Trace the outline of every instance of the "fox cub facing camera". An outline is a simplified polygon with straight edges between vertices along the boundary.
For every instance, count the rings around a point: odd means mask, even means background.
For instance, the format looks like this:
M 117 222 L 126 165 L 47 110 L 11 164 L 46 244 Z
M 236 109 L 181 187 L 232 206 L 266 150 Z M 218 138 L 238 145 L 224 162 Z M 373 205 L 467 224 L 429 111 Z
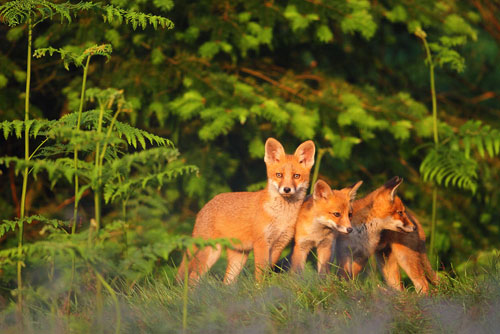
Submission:
M 255 266 L 255 277 L 259 281 L 264 270 L 276 263 L 282 251 L 293 237 L 297 216 L 304 199 L 309 183 L 310 170 L 314 163 L 315 146 L 312 141 L 306 141 L 299 146 L 293 155 L 286 155 L 282 145 L 276 139 L 270 138 L 265 143 L 265 159 L 268 181 L 265 189 L 255 192 L 236 192 L 219 194 L 212 199 L 198 212 L 192 236 L 207 239 L 223 238 L 238 239 L 240 243 L 234 243 L 227 251 L 228 263 L 224 279 L 225 284 L 233 282 L 244 266 L 250 251 L 254 250 Z M 194 250 L 185 256 L 179 268 L 177 279 L 182 281 L 187 264 L 189 280 L 195 282 L 219 259 L 222 249 L 218 244 L 215 248 L 209 247 Z
M 361 185 L 362 181 L 357 182 L 354 186 L 338 190 L 332 190 L 326 182 L 319 180 L 314 187 L 313 195 L 308 197 L 304 202 L 298 216 L 295 235 L 295 243 L 291 260 L 291 269 L 295 272 L 299 272 L 303 270 L 309 252 L 313 247 L 317 247 L 317 265 L 318 273 L 325 274 L 329 272 L 329 267 L 332 260 L 332 245 L 337 233 L 350 233 L 353 229 L 351 225 L 352 207 L 352 203 L 355 197 L 357 190 Z

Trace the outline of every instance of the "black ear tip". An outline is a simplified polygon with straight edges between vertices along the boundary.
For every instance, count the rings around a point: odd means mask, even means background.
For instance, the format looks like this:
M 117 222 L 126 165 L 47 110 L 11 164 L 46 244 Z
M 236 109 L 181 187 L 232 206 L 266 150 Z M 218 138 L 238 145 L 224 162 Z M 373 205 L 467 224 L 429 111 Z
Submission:
M 391 189 L 400 184 L 403 180 L 402 178 L 398 176 L 394 176 L 394 177 L 387 181 L 384 186 L 387 188 Z

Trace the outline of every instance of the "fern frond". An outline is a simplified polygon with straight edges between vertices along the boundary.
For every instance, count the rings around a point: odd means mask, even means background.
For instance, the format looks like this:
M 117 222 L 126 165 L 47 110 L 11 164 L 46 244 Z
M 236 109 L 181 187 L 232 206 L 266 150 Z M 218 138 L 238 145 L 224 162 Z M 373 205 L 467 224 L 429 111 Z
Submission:
M 480 120 L 470 120 L 460 127 L 458 135 L 461 137 L 465 152 L 465 156 L 469 159 L 471 150 L 475 148 L 481 157 L 485 157 L 486 152 L 491 157 L 497 156 L 500 152 L 500 130 L 491 128 L 489 125 L 484 125 Z
M 164 165 L 176 159 L 180 155 L 177 149 L 162 146 L 125 155 L 118 159 L 116 159 L 105 165 L 105 169 L 110 170 L 114 174 L 129 175 L 133 167 L 140 169 L 144 168 L 144 166 L 153 162 L 157 164 Z
M 15 157 L 2 157 L 0 160 L 0 165 L 3 164 L 7 166 L 13 164 L 16 175 L 27 167 L 30 168 L 31 174 L 36 178 L 41 171 L 46 172 L 51 183 L 52 188 L 63 176 L 70 184 L 73 181 L 75 170 L 73 166 L 73 160 L 69 158 L 61 158 L 53 160 L 27 160 Z M 84 175 L 82 170 L 78 173 Z
M 1 237 L 10 231 L 14 231 L 16 227 L 23 223 L 31 224 L 34 222 L 39 222 L 50 225 L 56 227 L 67 225 L 64 221 L 59 220 L 55 219 L 49 219 L 43 216 L 39 215 L 35 215 L 26 217 L 22 219 L 17 218 L 14 220 L 3 220 L 2 224 L 0 224 L 0 237 Z
M 104 198 L 107 203 L 130 194 L 133 190 L 150 186 L 162 186 L 164 183 L 184 174 L 197 172 L 198 170 L 197 166 L 187 165 L 173 168 L 157 173 L 152 173 L 130 179 L 122 183 L 107 183 L 104 188 Z
M 129 124 L 116 121 L 115 126 L 116 131 L 120 137 L 125 137 L 126 141 L 135 148 L 137 148 L 137 143 L 138 141 L 143 149 L 147 148 L 146 147 L 146 140 L 148 140 L 151 145 L 167 146 L 174 147 L 173 143 L 169 140 L 165 138 L 161 137 L 140 129 L 133 127 Z
M 6 140 L 12 135 L 14 135 L 19 139 L 23 136 L 25 128 L 27 128 L 31 137 L 36 138 L 41 131 L 43 132 L 48 130 L 57 122 L 55 121 L 40 119 L 31 119 L 27 121 L 17 120 L 0 122 L 0 127 Z
M 155 15 L 147 14 L 140 12 L 133 11 L 129 11 L 116 7 L 112 5 L 99 6 L 99 8 L 102 12 L 103 21 L 111 23 L 117 22 L 121 25 L 124 21 L 127 24 L 131 24 L 134 30 L 139 26 L 144 30 L 148 25 L 152 25 L 156 30 L 159 25 L 163 28 L 171 29 L 174 27 L 174 23 L 170 20 L 164 17 Z
M 446 147 L 441 147 L 437 149 L 432 148 L 422 162 L 420 168 L 420 172 L 424 181 L 433 181 L 440 185 L 449 186 L 450 184 L 459 188 L 469 190 L 473 193 L 475 193 L 477 186 L 477 170 L 478 166 L 476 161 L 465 156 L 464 152 L 457 150 L 452 150 Z
M 85 59 L 89 56 L 99 55 L 106 57 L 109 61 L 112 50 L 112 48 L 110 44 L 97 45 L 97 44 L 83 50 L 80 50 L 80 48 L 68 47 L 57 49 L 51 47 L 45 48 L 35 49 L 33 56 L 36 58 L 40 58 L 46 56 L 47 52 L 51 56 L 55 53 L 59 54 L 64 63 L 64 67 L 69 71 L 69 64 L 72 63 L 78 67 L 83 67 Z

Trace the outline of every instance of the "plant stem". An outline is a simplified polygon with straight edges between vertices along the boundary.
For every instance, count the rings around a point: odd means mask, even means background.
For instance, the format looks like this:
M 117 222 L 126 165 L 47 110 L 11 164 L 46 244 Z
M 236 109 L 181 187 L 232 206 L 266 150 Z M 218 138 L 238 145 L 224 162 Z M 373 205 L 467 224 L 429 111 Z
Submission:
M 96 227 L 96 233 L 98 233 L 100 228 L 101 221 L 100 220 L 101 212 L 100 203 L 101 181 L 101 176 L 102 174 L 100 162 L 100 144 L 98 141 L 96 145 L 94 174 L 96 177 L 96 182 L 94 194 L 95 213 Z M 100 103 L 100 110 L 98 123 L 97 134 L 100 135 L 102 131 L 102 125 L 104 110 L 104 105 Z
M 111 287 L 98 272 L 94 269 L 94 271 L 98 280 L 106 289 L 110 294 L 112 299 L 115 306 L 116 316 L 116 324 L 115 333 L 120 333 L 121 323 L 121 312 L 119 302 L 115 292 Z
M 321 163 L 321 161 L 324 155 L 328 150 L 327 148 L 319 148 L 315 165 L 313 175 L 311 182 L 310 194 L 312 194 L 314 190 L 314 186 L 317 180 Z
M 77 215 L 79 200 L 78 194 L 79 190 L 79 180 L 77 172 L 78 172 L 78 147 L 75 146 L 74 151 L 74 158 L 75 180 L 75 194 L 74 211 L 72 231 L 72 234 L 74 234 L 76 230 L 77 219 Z M 78 113 L 77 125 L 76 129 L 78 130 L 80 129 L 81 119 L 85 97 L 86 80 L 87 78 L 89 64 L 91 56 L 89 55 L 87 58 L 86 64 L 84 68 L 83 80 L 82 85 L 80 101 Z
M 433 130 L 434 146 L 437 151 L 439 144 L 438 126 L 437 109 L 437 103 L 435 87 L 434 69 L 434 65 L 431 54 L 429 46 L 427 42 L 425 33 L 423 31 L 416 34 L 423 42 L 426 53 L 426 58 L 429 65 L 430 79 L 430 85 L 432 105 Z M 437 209 L 437 187 L 434 183 L 433 188 L 432 208 L 431 231 L 430 241 L 429 248 L 429 255 L 433 263 L 435 237 Z
M 435 186 L 433 187 L 432 200 L 432 222 L 431 227 L 430 242 L 429 253 L 429 257 L 431 261 L 431 264 L 435 263 L 434 255 L 435 233 L 436 223 L 437 201 L 437 187 Z
M 187 316 L 188 312 L 187 308 L 188 300 L 188 287 L 189 283 L 188 282 L 189 278 L 188 276 L 189 258 L 186 253 L 185 258 L 186 262 L 184 274 L 183 298 L 183 303 L 182 324 L 182 332 L 186 334 L 187 328 Z
M 18 306 L 21 313 L 23 308 L 22 289 L 22 258 L 21 260 L 23 241 L 23 220 L 25 216 L 25 207 L 28 176 L 28 167 L 26 166 L 24 170 L 23 177 L 22 193 L 21 197 L 20 218 L 18 233 L 18 255 L 17 270 L 18 296 Z M 32 27 L 31 16 L 28 20 L 28 40 L 27 63 L 27 72 L 25 96 L 25 160 L 27 163 L 30 159 L 29 146 L 29 131 L 28 127 L 29 115 L 29 108 L 30 86 L 31 74 L 32 40 Z

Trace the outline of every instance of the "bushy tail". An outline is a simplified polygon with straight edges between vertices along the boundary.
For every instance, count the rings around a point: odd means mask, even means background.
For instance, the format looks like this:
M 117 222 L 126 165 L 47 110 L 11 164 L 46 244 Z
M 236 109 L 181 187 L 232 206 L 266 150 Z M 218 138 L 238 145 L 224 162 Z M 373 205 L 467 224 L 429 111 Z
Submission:
M 424 268 L 424 271 L 427 279 L 428 279 L 431 284 L 436 285 L 439 283 L 439 278 L 435 271 L 432 268 L 431 264 L 427 255 L 426 252 L 422 252 L 424 253 L 421 253 L 421 261 Z
M 439 278 L 435 271 L 433 270 L 429 259 L 427 255 L 426 249 L 425 242 L 426 237 L 422 227 L 419 221 L 411 210 L 407 210 L 408 216 L 413 223 L 417 225 L 421 242 L 420 247 L 420 261 L 423 267 L 425 275 L 428 281 L 433 285 L 437 285 L 439 281 Z

